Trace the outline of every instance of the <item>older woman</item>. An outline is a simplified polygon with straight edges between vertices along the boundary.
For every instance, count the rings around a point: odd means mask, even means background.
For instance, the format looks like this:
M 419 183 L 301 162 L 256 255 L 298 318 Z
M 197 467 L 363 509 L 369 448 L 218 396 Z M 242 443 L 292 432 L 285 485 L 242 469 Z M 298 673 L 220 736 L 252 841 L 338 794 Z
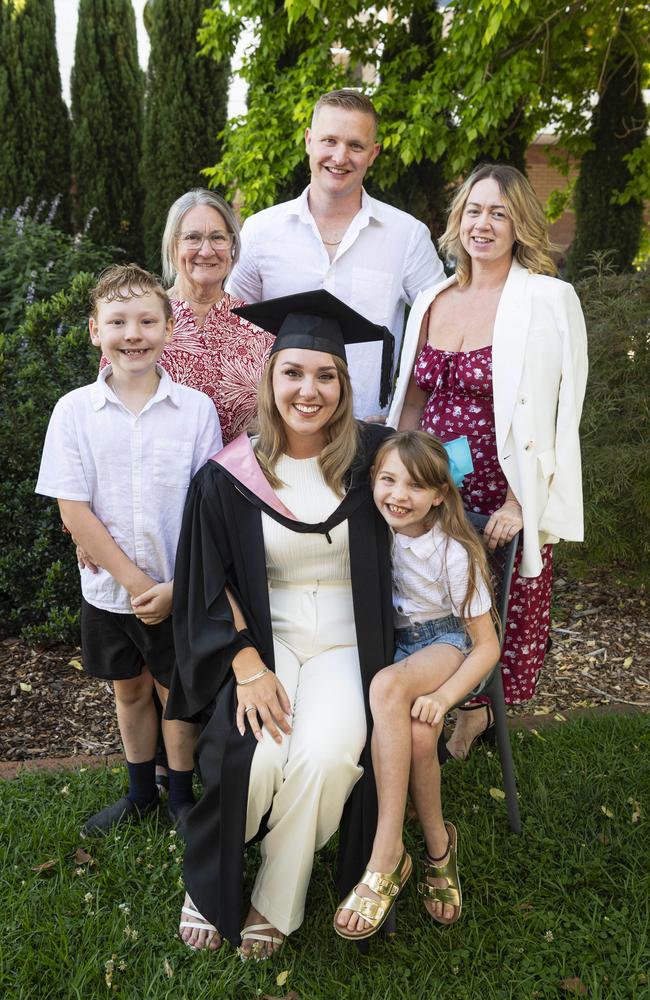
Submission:
M 371 677 L 391 659 L 393 642 L 388 532 L 372 501 L 368 476 L 374 452 L 388 429 L 355 422 L 343 342 L 382 340 L 389 359 L 393 338 L 322 289 L 248 307 L 240 311 L 278 335 L 259 392 L 259 438 L 241 436 L 198 472 L 190 492 L 176 562 L 174 619 L 177 666 L 169 702 L 172 714 L 185 718 L 202 712 L 207 721 L 196 748 L 205 792 L 186 820 L 185 897 L 180 935 L 192 948 L 216 948 L 224 937 L 241 946 L 241 956 L 268 957 L 301 922 L 315 851 L 324 845 L 341 823 L 339 889 L 348 892 L 362 867 L 376 819 L 376 798 L 367 733 L 370 722 L 368 690 Z M 261 838 L 262 863 L 252 891 L 249 915 L 242 930 L 242 851 L 244 844 Z
M 587 344 L 582 310 L 572 287 L 556 278 L 544 216 L 540 205 L 526 178 L 512 166 L 483 164 L 461 185 L 452 203 L 447 228 L 439 245 L 457 263 L 455 276 L 419 295 L 412 309 L 405 338 L 400 374 L 388 422 L 402 429 L 421 428 L 445 440 L 465 434 L 469 438 L 474 467 L 462 490 L 466 508 L 491 516 L 485 535 L 490 547 L 505 543 L 523 527 L 523 541 L 515 566 L 502 660 L 505 701 L 518 704 L 532 697 L 548 643 L 552 573 L 552 545 L 560 539 L 583 539 L 582 488 L 578 429 L 587 376 Z M 465 758 L 475 740 L 493 732 L 489 705 L 479 704 L 460 712 L 448 749 L 455 757 Z
M 256 414 L 256 393 L 273 340 L 270 334 L 255 327 L 231 310 L 244 303 L 224 292 L 224 284 L 239 255 L 240 247 L 239 226 L 232 210 L 215 192 L 195 188 L 175 200 L 169 211 L 162 242 L 163 278 L 169 289 L 175 323 L 172 340 L 161 356 L 161 363 L 174 380 L 205 392 L 215 403 L 226 444 L 249 426 Z

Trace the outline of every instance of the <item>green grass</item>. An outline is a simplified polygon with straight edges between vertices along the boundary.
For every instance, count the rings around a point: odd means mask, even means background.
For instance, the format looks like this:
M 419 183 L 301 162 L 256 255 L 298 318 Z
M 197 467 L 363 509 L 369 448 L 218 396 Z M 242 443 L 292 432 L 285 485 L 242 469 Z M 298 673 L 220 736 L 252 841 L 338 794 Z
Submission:
M 429 922 L 411 884 L 398 905 L 396 939 L 375 941 L 367 958 L 332 933 L 331 919 L 337 900 L 332 878 L 334 852 L 332 844 L 319 856 L 310 890 L 306 921 L 273 963 L 241 963 L 229 945 L 212 954 L 190 952 L 175 935 L 182 895 L 180 849 L 160 816 L 100 840 L 80 841 L 77 832 L 85 816 L 124 791 L 124 769 L 27 776 L 0 784 L 0 843 L 3 928 L 0 950 L 0 996 L 5 1000 L 94 999 L 112 996 L 132 1000 L 282 997 L 294 990 L 302 1000 L 434 998 L 438 1000 L 516 1000 L 573 997 L 561 983 L 579 976 L 590 1000 L 650 997 L 647 977 L 650 897 L 648 830 L 650 725 L 647 716 L 623 716 L 564 723 L 537 735 L 520 731 L 513 738 L 524 830 L 522 839 L 509 834 L 504 801 L 492 797 L 489 789 L 502 785 L 498 757 L 480 749 L 467 764 L 447 764 L 443 778 L 446 813 L 458 826 L 465 910 L 459 924 L 447 929 Z M 76 865 L 73 854 L 80 844 L 92 855 L 94 864 Z M 409 831 L 409 844 L 419 852 L 415 830 Z M 276 975 L 287 970 L 286 984 L 277 986 Z M 40 872 L 33 869 L 51 859 L 56 864 Z M 106 961 L 113 961 L 109 987 L 106 981 Z

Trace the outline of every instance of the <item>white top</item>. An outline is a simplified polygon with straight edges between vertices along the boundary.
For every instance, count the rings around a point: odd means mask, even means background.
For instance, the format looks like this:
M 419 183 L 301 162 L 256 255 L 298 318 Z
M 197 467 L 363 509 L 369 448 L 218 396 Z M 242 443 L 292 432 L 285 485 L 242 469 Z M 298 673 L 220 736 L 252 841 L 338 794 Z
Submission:
M 161 366 L 156 367 L 161 380 L 155 394 L 137 416 L 128 410 L 105 382 L 112 369 L 108 364 L 100 373 L 96 382 L 72 391 L 59 399 L 50 418 L 35 492 L 63 500 L 86 501 L 118 545 L 137 566 L 159 583 L 173 579 L 175 555 L 187 490 L 192 476 L 222 445 L 220 426 L 214 405 L 205 393 L 174 383 Z M 129 593 L 102 568 L 96 573 L 81 569 L 82 596 L 91 604 L 106 611 L 132 613 Z
M 309 207 L 307 188 L 299 198 L 264 210 L 246 220 L 243 227 L 241 256 L 227 283 L 228 292 L 250 303 L 320 288 L 326 289 L 373 322 L 388 327 L 395 338 L 395 359 L 399 357 L 403 333 L 405 304 L 411 305 L 420 290 L 433 285 L 445 276 L 426 226 L 408 214 L 362 193 L 361 208 L 350 224 L 331 262 Z M 354 395 L 354 414 L 361 419 L 380 412 L 379 401 L 381 362 L 381 343 L 363 343 L 346 347 Z
M 263 513 L 262 518 L 268 581 L 300 584 L 321 581 L 350 581 L 350 570 L 348 524 L 344 521 L 329 532 L 331 544 L 325 534 L 294 532 Z M 290 511 L 301 521 L 312 524 L 324 522 L 340 505 L 341 499 L 325 482 L 317 457 L 297 461 L 285 455 L 276 463 L 275 474 L 287 485 L 274 491 Z
M 393 568 L 393 602 L 396 626 L 401 618 L 409 618 L 414 624 L 443 618 L 453 614 L 460 618 L 475 618 L 490 610 L 491 602 L 488 590 L 482 580 L 472 598 L 466 616 L 460 615 L 467 588 L 469 559 L 464 547 L 454 539 L 446 535 L 439 526 L 434 524 L 431 530 L 416 538 L 393 532 L 392 560 Z

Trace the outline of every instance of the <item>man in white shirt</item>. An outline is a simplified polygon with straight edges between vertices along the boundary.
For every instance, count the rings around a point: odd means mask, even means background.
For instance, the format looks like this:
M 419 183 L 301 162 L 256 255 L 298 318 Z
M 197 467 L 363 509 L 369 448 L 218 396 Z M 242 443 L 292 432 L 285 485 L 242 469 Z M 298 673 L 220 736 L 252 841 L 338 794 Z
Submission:
M 316 104 L 310 128 L 306 129 L 305 138 L 312 182 L 299 198 L 262 211 L 248 219 L 243 226 L 241 256 L 228 282 L 228 292 L 250 303 L 323 287 L 377 324 L 386 326 L 395 337 L 395 361 L 399 356 L 403 334 L 405 304 L 411 304 L 420 290 L 433 286 L 445 277 L 427 227 L 408 214 L 368 196 L 363 187 L 363 178 L 379 153 L 376 111 L 368 98 L 354 90 L 340 90 L 323 95 Z M 380 344 L 350 345 L 347 354 L 355 401 L 355 415 L 362 418 L 378 414 L 381 361 Z

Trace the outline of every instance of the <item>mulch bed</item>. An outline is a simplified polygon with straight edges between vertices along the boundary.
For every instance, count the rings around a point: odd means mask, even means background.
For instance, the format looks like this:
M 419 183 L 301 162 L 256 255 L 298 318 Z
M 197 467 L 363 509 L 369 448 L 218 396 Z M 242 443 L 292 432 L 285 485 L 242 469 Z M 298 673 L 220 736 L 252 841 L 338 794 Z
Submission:
M 648 596 L 642 588 L 630 588 L 603 574 L 588 581 L 555 580 L 552 634 L 553 643 L 534 698 L 526 704 L 512 707 L 511 714 L 518 717 L 540 717 L 602 705 L 647 711 L 650 706 L 650 617 L 648 613 Z M 80 650 L 73 647 L 36 648 L 12 637 L 0 643 L 0 761 L 13 762 L 50 758 L 103 757 L 121 752 L 112 692 L 107 683 L 88 677 L 81 671 Z

